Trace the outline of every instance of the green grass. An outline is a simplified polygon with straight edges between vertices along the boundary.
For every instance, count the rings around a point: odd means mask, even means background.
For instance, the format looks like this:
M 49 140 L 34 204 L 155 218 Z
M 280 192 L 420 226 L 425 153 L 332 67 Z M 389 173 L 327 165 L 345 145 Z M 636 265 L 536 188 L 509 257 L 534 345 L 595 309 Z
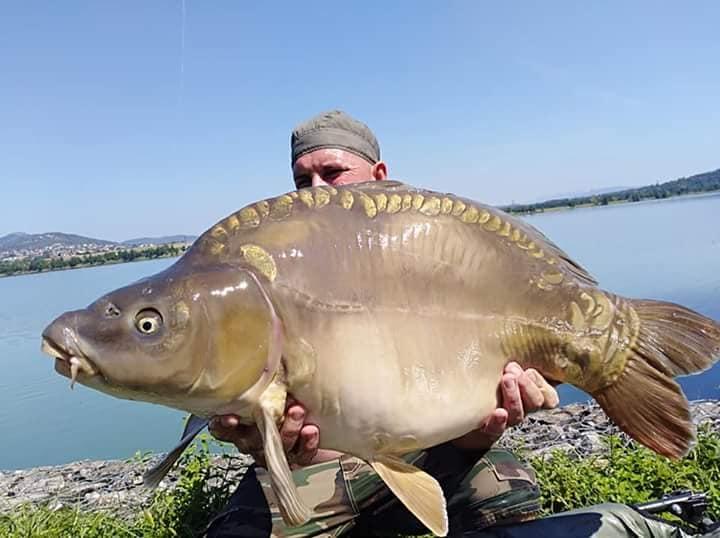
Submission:
M 679 461 L 670 461 L 634 444 L 625 447 L 617 436 L 605 438 L 610 449 L 601 456 L 579 459 L 557 451 L 545 457 L 530 460 L 537 473 L 542 489 L 544 511 L 549 514 L 605 502 L 636 503 L 660 497 L 664 493 L 683 488 L 709 492 L 712 513 L 716 519 L 720 514 L 720 434 L 701 428 L 696 446 L 687 457 Z M 0 517 L 0 536 L 12 538 L 29 537 L 64 537 L 95 538 L 115 536 L 139 538 L 192 537 L 203 529 L 209 517 L 223 506 L 232 491 L 233 483 L 227 479 L 225 466 L 211 465 L 211 457 L 218 457 L 211 449 L 211 442 L 206 436 L 200 444 L 193 447 L 183 456 L 179 481 L 174 489 L 157 493 L 148 507 L 140 512 L 134 520 L 126 521 L 106 512 L 83 513 L 78 509 L 64 508 L 54 511 L 46 507 L 24 506 Z
M 579 459 L 558 451 L 545 458 L 530 459 L 530 463 L 536 471 L 541 488 L 543 508 L 547 514 L 555 513 L 605 502 L 614 502 L 633 504 L 660 498 L 664 494 L 681 489 L 708 492 L 710 499 L 710 509 L 716 520 L 720 515 L 720 434 L 701 427 L 696 445 L 683 460 L 669 460 L 633 443 L 625 447 L 619 437 L 611 436 L 606 438 L 609 450 L 604 454 L 589 458 Z
M 210 516 L 222 508 L 233 491 L 234 483 L 227 479 L 227 465 L 211 465 L 211 458 L 226 458 L 230 456 L 213 453 L 207 435 L 203 435 L 198 444 L 192 445 L 180 460 L 180 475 L 176 486 L 170 490 L 157 492 L 148 507 L 140 512 L 133 521 L 125 521 L 110 513 L 102 511 L 92 512 L 68 507 L 54 511 L 46 507 L 35 507 L 26 505 L 0 517 L 0 536 L 11 538 L 76 537 L 80 538 L 121 537 L 146 538 L 194 537 L 205 528 Z

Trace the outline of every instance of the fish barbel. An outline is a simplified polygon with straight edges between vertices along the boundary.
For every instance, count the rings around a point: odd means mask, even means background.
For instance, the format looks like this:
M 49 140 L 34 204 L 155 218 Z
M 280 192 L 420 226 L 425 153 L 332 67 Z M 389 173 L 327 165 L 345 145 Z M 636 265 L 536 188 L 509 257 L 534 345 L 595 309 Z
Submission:
M 283 516 L 289 525 L 302 524 L 311 515 L 296 491 L 278 432 L 288 392 L 307 408 L 307 421 L 319 426 L 321 447 L 352 454 L 368 462 L 403 503 L 437 536 L 448 532 L 445 498 L 435 479 L 400 459 L 403 454 L 455 439 L 472 430 L 498 406 L 498 388 L 504 366 L 512 359 L 541 372 L 547 379 L 571 384 L 591 395 L 622 430 L 657 453 L 676 458 L 686 454 L 695 436 L 686 399 L 673 377 L 709 369 L 720 353 L 720 326 L 714 321 L 677 304 L 623 297 L 600 288 L 592 276 L 534 227 L 497 209 L 466 198 L 420 189 L 393 180 L 341 186 L 307 188 L 250 204 L 211 227 L 168 269 L 105 295 L 86 308 L 61 315 L 43 333 L 43 349 L 56 358 L 56 370 L 79 383 L 117 397 L 144 400 L 193 413 L 180 445 L 147 478 L 155 484 L 211 416 L 233 413 L 257 424 L 262 434 L 267 465 Z

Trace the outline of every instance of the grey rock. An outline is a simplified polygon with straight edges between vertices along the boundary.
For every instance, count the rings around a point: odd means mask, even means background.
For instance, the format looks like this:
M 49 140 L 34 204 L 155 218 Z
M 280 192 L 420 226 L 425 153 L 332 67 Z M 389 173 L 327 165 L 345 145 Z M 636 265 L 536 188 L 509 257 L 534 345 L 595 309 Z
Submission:
M 151 503 L 154 492 L 142 485 L 142 474 L 151 466 L 151 462 L 113 460 L 111 461 L 81 461 L 59 466 L 41 467 L 0 473 L 0 513 L 10 512 L 22 504 L 45 505 L 55 510 L 64 507 L 88 508 L 108 510 L 123 518 L 130 518 Z M 244 472 L 251 461 L 249 457 L 238 455 L 230 458 L 217 458 L 217 465 L 228 466 L 228 473 L 231 478 Z M 164 488 L 171 488 L 176 485 L 180 469 L 174 468 L 163 482 Z
M 605 449 L 601 436 L 609 434 L 616 434 L 629 443 L 629 438 L 614 425 L 596 402 L 592 401 L 585 404 L 571 404 L 559 409 L 544 410 L 531 414 L 519 425 L 509 430 L 499 442 L 499 446 L 512 450 L 518 450 L 529 457 L 544 455 L 556 449 L 575 453 L 581 457 L 602 453 Z M 707 424 L 715 431 L 720 432 L 720 400 L 697 400 L 690 403 L 693 420 L 696 425 Z

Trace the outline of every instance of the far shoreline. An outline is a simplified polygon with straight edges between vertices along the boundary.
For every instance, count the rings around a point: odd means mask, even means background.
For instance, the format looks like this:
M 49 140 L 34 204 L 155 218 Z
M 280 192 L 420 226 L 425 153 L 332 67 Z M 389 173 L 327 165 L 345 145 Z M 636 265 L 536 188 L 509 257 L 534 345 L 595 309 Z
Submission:
M 67 271 L 100 267 L 113 265 L 117 265 L 163 259 L 180 257 L 183 254 L 171 254 L 154 257 L 139 257 L 129 261 L 117 260 L 109 261 L 101 263 L 89 264 L 79 264 L 74 267 L 70 266 L 58 268 L 52 268 L 35 271 L 26 271 L 11 273 L 0 273 L 0 278 L 7 278 L 27 276 L 37 275 L 56 272 Z
M 577 210 L 578 209 L 603 208 L 622 206 L 625 205 L 672 201 L 715 196 L 720 194 L 720 189 L 715 190 L 669 196 L 664 198 L 647 197 L 636 201 L 627 199 L 611 201 L 606 204 L 589 203 L 579 204 L 571 206 L 569 205 L 555 206 L 534 211 L 520 211 L 512 210 L 512 206 L 503 206 L 505 212 L 517 217 L 533 216 L 544 215 L 542 214 Z M 529 204 L 515 204 L 520 206 Z

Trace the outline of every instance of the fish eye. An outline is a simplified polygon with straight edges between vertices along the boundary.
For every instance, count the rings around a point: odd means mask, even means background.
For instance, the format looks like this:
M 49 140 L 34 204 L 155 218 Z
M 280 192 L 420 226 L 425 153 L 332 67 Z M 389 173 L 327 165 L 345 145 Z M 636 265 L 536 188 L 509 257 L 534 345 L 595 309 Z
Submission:
M 153 309 L 146 309 L 141 311 L 136 315 L 135 322 L 135 326 L 139 332 L 145 335 L 151 335 L 156 333 L 162 325 L 163 321 L 161 314 L 157 311 Z

